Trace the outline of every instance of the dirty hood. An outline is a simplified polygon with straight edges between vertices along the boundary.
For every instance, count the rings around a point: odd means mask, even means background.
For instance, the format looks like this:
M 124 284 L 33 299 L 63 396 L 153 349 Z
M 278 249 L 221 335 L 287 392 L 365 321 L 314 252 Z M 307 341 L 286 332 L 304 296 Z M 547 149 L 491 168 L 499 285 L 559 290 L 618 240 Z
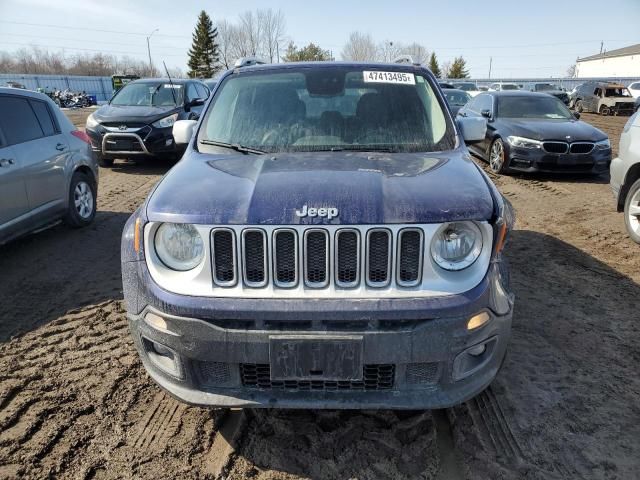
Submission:
M 240 224 L 257 225 L 431 223 L 455 220 L 489 220 L 493 212 L 493 200 L 485 180 L 464 149 L 460 149 L 445 155 L 414 153 L 399 154 L 334 152 L 267 155 L 248 155 L 238 154 L 214 155 L 190 151 L 164 178 L 149 198 L 146 208 L 149 220 L 211 224 Z M 339 210 L 335 218 L 299 216 L 295 210 L 302 210 L 305 205 L 309 208 L 331 208 Z

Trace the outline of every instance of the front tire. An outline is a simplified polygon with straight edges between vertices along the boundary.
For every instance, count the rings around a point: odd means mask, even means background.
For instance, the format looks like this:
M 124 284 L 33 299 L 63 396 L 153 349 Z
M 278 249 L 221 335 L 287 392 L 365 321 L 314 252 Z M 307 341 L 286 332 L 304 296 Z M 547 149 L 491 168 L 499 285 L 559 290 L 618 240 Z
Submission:
M 69 202 L 64 220 L 66 224 L 74 228 L 80 228 L 89 225 L 95 217 L 97 206 L 97 199 L 95 182 L 86 174 L 82 172 L 75 172 L 72 178 L 69 191 Z
M 112 167 L 114 163 L 114 159 L 112 158 L 107 158 L 100 155 L 98 155 L 97 158 L 97 162 L 99 166 L 104 168 L 108 168 Z
M 609 116 L 611 112 L 610 108 L 609 107 L 605 105 L 601 105 L 599 113 L 603 116 Z
M 575 111 L 579 113 L 583 113 L 584 110 L 583 105 L 583 101 L 579 99 L 575 101 Z
M 640 245 L 640 179 L 637 179 L 628 192 L 626 197 L 624 209 L 625 224 L 630 237 L 634 241 Z
M 497 174 L 506 174 L 508 171 L 508 161 L 503 141 L 500 138 L 496 138 L 492 143 L 489 152 L 489 164 L 491 171 Z

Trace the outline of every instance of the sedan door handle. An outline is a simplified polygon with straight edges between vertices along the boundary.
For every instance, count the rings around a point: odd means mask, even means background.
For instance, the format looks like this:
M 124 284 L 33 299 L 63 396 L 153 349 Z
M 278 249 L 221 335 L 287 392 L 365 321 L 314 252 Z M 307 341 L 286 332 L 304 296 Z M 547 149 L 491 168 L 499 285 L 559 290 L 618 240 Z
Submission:
M 66 149 L 66 145 L 62 144 L 63 143 L 58 143 L 55 148 L 59 151 L 62 151 Z
M 0 167 L 4 167 L 6 166 L 13 165 L 15 162 L 13 158 L 2 158 L 4 159 L 0 159 Z

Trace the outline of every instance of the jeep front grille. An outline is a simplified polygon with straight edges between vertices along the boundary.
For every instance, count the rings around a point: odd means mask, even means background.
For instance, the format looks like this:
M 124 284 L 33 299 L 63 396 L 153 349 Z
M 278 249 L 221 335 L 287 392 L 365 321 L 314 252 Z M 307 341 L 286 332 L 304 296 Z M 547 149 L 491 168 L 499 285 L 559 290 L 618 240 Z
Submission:
M 371 288 L 385 288 L 394 280 L 397 285 L 404 288 L 417 286 L 422 279 L 424 249 L 424 232 L 418 228 L 404 228 L 395 233 L 385 228 L 339 228 L 332 233 L 326 229 L 314 227 L 275 228 L 270 235 L 264 230 L 256 228 L 233 229 L 229 228 L 214 228 L 211 235 L 213 283 L 219 287 L 234 287 L 240 277 L 244 286 L 251 288 L 262 288 L 270 285 L 275 288 L 294 288 L 302 277 L 305 288 L 320 289 L 333 285 L 337 288 L 351 289 L 365 285 Z

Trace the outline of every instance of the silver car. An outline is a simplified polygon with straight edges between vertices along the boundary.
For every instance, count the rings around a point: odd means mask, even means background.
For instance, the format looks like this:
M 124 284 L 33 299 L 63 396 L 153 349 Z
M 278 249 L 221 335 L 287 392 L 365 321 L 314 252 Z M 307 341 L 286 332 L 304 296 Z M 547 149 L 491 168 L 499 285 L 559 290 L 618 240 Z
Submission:
M 21 235 L 62 220 L 72 227 L 81 227 L 90 224 L 95 217 L 98 180 L 98 167 L 87 135 L 82 131 L 77 130 L 48 96 L 36 92 L 0 87 L 0 245 Z
M 640 112 L 636 112 L 627 122 L 620 137 L 619 156 L 612 161 L 610 168 L 610 184 L 615 197 L 618 211 L 624 211 L 625 223 L 630 237 L 636 242 L 640 244 Z

